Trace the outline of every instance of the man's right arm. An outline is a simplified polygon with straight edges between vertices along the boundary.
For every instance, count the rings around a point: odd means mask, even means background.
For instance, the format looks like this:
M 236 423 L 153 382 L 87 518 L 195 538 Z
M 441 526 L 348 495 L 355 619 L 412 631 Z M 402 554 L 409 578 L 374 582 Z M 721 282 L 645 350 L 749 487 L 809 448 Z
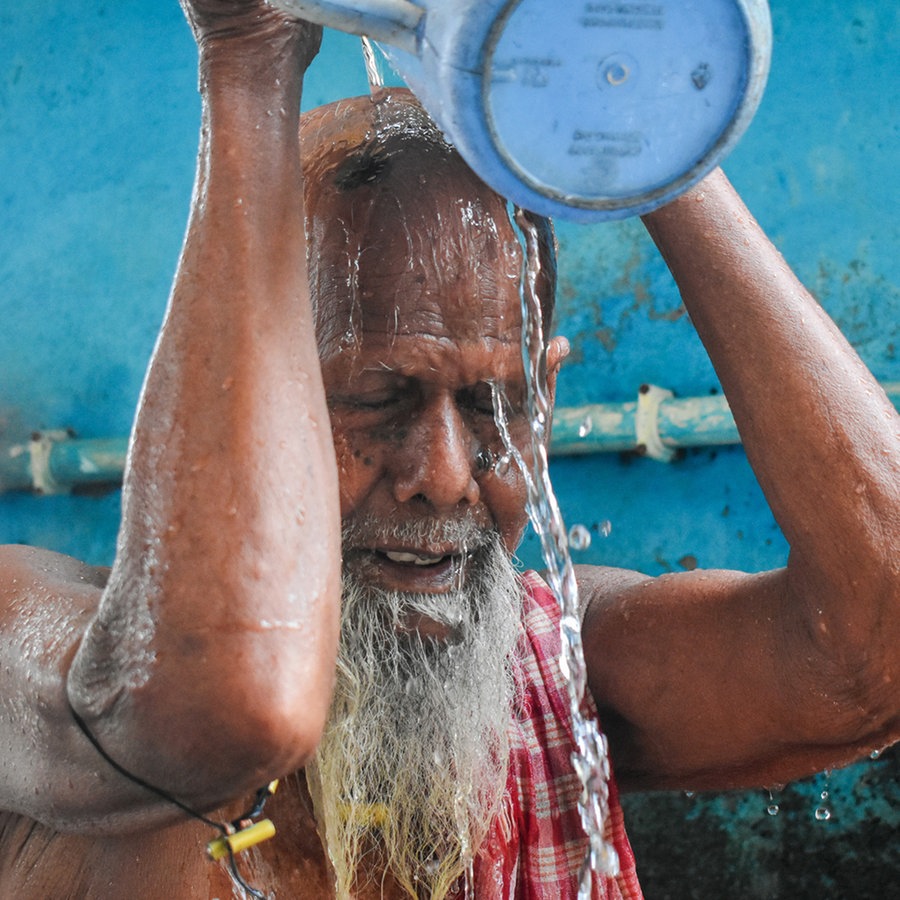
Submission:
M 617 756 L 620 784 L 636 789 L 724 789 L 777 784 L 850 762 L 900 739 L 900 418 L 872 374 L 770 242 L 720 170 L 644 220 L 672 271 L 687 309 L 717 371 L 742 437 L 744 449 L 791 550 L 784 568 L 761 574 L 699 569 L 652 578 L 583 571 L 578 582 L 592 601 L 584 622 L 591 685 Z
M 7 676 L 2 727 L 5 765 L 0 776 L 0 803 L 7 808 L 64 827 L 100 827 L 157 820 L 159 804 L 107 767 L 73 722 L 74 709 L 111 757 L 135 775 L 198 808 L 209 809 L 305 762 L 315 748 L 329 704 L 337 633 L 340 563 L 337 479 L 309 304 L 297 129 L 302 73 L 317 50 L 319 31 L 273 12 L 262 0 L 184 0 L 200 49 L 203 126 L 192 212 L 172 296 L 139 405 L 123 490 L 123 514 L 116 558 L 104 588 L 97 573 L 50 554 L 10 547 L 0 558 L 4 657 Z

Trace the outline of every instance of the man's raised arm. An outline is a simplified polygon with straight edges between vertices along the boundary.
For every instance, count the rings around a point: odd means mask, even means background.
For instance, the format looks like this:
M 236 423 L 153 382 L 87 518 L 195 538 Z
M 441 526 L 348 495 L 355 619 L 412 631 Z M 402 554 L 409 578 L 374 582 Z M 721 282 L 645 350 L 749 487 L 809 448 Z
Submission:
M 5 807 L 65 827 L 105 821 L 150 806 L 154 799 L 113 773 L 74 725 L 69 703 L 113 760 L 189 805 L 208 809 L 304 764 L 314 750 L 327 712 L 332 682 L 339 606 L 340 562 L 337 478 L 309 305 L 297 130 L 302 74 L 318 49 L 319 30 L 285 18 L 260 0 L 183 0 L 199 45 L 203 127 L 191 217 L 171 300 L 142 394 L 126 472 L 118 551 L 105 590 L 96 576 L 57 558 L 23 550 L 6 550 L 4 646 L 16 645 L 15 629 L 29 622 L 39 631 L 22 636 L 34 646 L 13 665 L 19 702 L 5 704 L 3 799 Z
M 739 427 L 746 451 L 773 511 L 791 547 L 785 570 L 757 575 L 702 570 L 658 578 L 612 578 L 595 571 L 580 573 L 592 604 L 585 623 L 592 687 L 615 745 L 620 779 L 630 786 L 726 787 L 771 784 L 847 762 L 900 736 L 900 416 L 834 324 L 795 277 L 719 171 L 686 195 L 644 219 L 673 273 L 689 313 L 713 361 Z

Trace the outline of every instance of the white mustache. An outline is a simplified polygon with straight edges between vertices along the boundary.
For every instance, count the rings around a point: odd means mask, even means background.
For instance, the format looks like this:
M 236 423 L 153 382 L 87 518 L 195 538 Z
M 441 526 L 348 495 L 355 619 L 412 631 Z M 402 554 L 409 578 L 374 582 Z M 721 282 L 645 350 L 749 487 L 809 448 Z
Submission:
M 372 517 L 345 520 L 342 529 L 342 539 L 344 548 L 398 544 L 408 544 L 414 546 L 424 546 L 440 544 L 450 544 L 465 548 L 470 552 L 480 550 L 490 542 L 494 531 L 471 517 L 456 519 L 418 518 L 404 523 Z

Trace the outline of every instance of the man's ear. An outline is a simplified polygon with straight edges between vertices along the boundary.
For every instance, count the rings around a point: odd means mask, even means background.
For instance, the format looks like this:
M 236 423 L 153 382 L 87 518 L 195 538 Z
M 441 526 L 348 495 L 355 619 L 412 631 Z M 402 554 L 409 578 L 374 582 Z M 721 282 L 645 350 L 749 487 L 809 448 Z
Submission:
M 563 362 L 570 352 L 570 346 L 567 338 L 563 336 L 556 336 L 550 340 L 547 349 L 547 383 L 552 403 L 555 403 L 555 392 L 557 376 Z
M 570 352 L 570 346 L 567 338 L 559 335 L 550 340 L 547 349 L 547 386 L 550 397 L 550 420 L 547 433 L 549 451 L 549 439 L 552 433 L 553 412 L 555 405 L 555 393 L 557 376 L 563 362 Z

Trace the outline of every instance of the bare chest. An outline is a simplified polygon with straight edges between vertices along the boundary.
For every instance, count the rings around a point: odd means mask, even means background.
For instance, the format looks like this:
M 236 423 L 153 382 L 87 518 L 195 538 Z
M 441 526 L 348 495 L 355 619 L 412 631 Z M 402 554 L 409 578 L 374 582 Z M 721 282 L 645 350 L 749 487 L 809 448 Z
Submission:
M 225 861 L 211 862 L 205 851 L 207 841 L 216 835 L 205 825 L 191 821 L 149 833 L 104 837 L 63 834 L 10 814 L 0 818 L 0 897 L 15 897 L 19 900 L 116 900 L 157 900 L 164 897 L 180 900 L 245 900 L 253 895 L 244 892 Z M 236 857 L 240 878 L 271 900 L 327 900 L 334 896 L 331 876 L 313 819 L 301 797 L 287 793 L 270 799 L 266 812 L 276 824 L 276 837 Z M 358 900 L 392 899 L 401 895 L 387 882 L 360 894 Z

